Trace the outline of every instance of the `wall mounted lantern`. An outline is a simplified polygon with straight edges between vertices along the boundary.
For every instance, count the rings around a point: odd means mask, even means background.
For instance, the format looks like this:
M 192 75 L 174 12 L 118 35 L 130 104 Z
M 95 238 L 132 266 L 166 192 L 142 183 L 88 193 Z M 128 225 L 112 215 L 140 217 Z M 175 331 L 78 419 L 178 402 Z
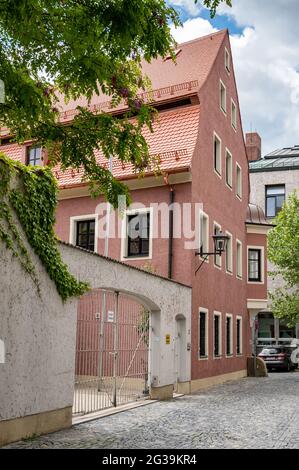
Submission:
M 200 251 L 195 253 L 196 256 L 200 256 L 202 258 L 202 262 L 196 270 L 195 275 L 209 256 L 214 256 L 218 255 L 221 256 L 223 252 L 225 252 L 227 245 L 227 244 L 229 237 L 221 232 L 216 233 L 218 234 L 213 235 L 214 251 L 215 252 L 209 252 L 207 253 L 203 252 L 203 246 L 201 246 Z

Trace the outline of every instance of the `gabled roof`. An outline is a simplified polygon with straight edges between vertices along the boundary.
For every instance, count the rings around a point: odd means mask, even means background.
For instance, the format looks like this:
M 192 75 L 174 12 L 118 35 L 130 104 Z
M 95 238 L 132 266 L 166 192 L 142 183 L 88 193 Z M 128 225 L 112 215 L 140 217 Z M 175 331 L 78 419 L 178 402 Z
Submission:
M 143 62 L 143 72 L 150 77 L 152 85 L 151 99 L 156 103 L 178 100 L 183 97 L 196 96 L 209 75 L 223 41 L 228 31 L 224 30 L 178 45 L 175 64 L 171 59 L 156 58 L 150 64 Z M 154 134 L 150 133 L 148 129 L 144 127 L 144 135 L 149 145 L 150 155 L 159 157 L 161 170 L 165 172 L 176 172 L 190 168 L 198 134 L 199 114 L 199 105 L 182 106 L 170 111 L 160 111 L 158 120 L 154 125 Z M 82 171 L 69 170 L 62 172 L 58 166 L 54 171 L 61 187 L 69 187 L 82 184 Z M 61 113 L 60 118 L 61 122 L 70 122 L 76 114 L 76 106 L 87 106 L 87 100 L 83 97 L 76 101 L 71 101 L 66 104 L 61 96 L 60 107 Z M 91 111 L 112 111 L 110 98 L 105 95 L 101 94 L 93 96 L 89 106 Z M 130 164 L 124 165 L 114 158 L 113 169 L 113 174 L 116 178 L 125 179 L 136 177 Z M 97 157 L 100 164 L 108 168 L 108 160 L 98 151 Z M 122 103 L 116 110 L 125 109 L 126 104 Z M 151 169 L 145 173 L 151 175 Z
M 143 61 L 142 66 L 143 73 L 150 77 L 153 92 L 151 94 L 155 102 L 163 101 L 168 98 L 183 96 L 191 92 L 198 92 L 206 80 L 218 53 L 220 47 L 227 33 L 227 29 L 184 43 L 178 45 L 177 50 L 178 51 L 175 64 L 170 58 L 165 60 L 160 57 L 149 62 Z M 76 106 L 88 106 L 87 98 L 83 97 L 75 101 L 71 99 L 66 105 L 61 94 L 61 100 L 59 106 L 61 110 L 66 115 L 61 115 L 62 120 L 68 120 L 74 116 Z M 100 95 L 94 95 L 90 102 L 90 110 L 100 109 L 109 110 L 111 101 L 109 97 L 100 92 Z M 117 109 L 124 109 L 126 106 L 123 102 Z
M 299 169 L 299 145 L 295 145 L 295 146 L 287 148 L 278 149 L 266 155 L 262 158 L 256 161 L 249 162 L 249 171 L 252 172 L 273 171 L 277 171 L 295 169 Z
M 198 129 L 199 115 L 199 106 L 191 106 L 178 111 L 174 110 L 161 113 L 154 125 L 154 134 L 145 128 L 143 133 L 149 146 L 149 152 L 151 156 L 159 157 L 160 163 L 160 170 L 164 172 L 184 170 L 189 169 L 196 142 Z M 80 185 L 83 173 L 69 169 L 62 173 L 57 166 L 53 171 L 59 181 L 59 187 L 68 186 Z M 114 157 L 112 170 L 114 177 L 121 179 L 127 179 L 134 176 L 132 164 L 127 164 L 123 165 L 121 161 Z M 100 164 L 108 169 L 108 161 L 101 152 L 97 152 L 97 159 Z

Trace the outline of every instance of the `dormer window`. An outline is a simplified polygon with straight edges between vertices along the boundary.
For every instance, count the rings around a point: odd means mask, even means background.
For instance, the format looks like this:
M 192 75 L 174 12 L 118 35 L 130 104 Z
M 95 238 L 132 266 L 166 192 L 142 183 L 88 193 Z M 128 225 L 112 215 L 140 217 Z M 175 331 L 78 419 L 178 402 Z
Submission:
M 177 57 L 182 50 L 183 49 L 176 49 L 175 51 L 174 49 L 174 54 L 175 58 Z M 164 61 L 171 60 L 172 58 L 172 57 L 169 53 L 164 59 Z
M 39 146 L 33 146 L 27 148 L 26 164 L 28 165 L 37 166 L 42 164 L 42 148 Z

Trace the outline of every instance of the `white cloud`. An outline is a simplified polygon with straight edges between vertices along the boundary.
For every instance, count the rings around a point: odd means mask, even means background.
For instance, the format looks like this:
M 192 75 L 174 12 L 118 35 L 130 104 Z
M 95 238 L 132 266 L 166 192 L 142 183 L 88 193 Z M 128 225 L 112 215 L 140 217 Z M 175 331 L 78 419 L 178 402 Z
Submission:
M 215 28 L 213 28 L 209 21 L 199 17 L 197 18 L 189 19 L 185 22 L 184 22 L 183 26 L 175 29 L 172 25 L 171 29 L 172 34 L 178 43 L 186 42 L 193 39 L 206 35 L 210 34 L 217 31 Z
M 202 7 L 199 2 L 197 3 L 196 4 L 194 0 L 172 0 L 170 3 L 175 7 L 179 7 L 183 9 L 185 12 L 191 16 L 197 16 L 200 12 L 202 8 Z
M 244 28 L 242 35 L 232 35 L 231 40 L 235 70 L 237 81 L 244 131 L 256 130 L 261 134 L 264 154 L 277 148 L 299 144 L 299 75 L 298 0 L 274 0 L 276 2 L 255 0 L 233 0 L 233 8 L 223 6 L 217 11 L 232 17 L 238 25 Z M 194 18 L 184 23 L 184 28 L 173 33 L 178 41 L 184 41 L 210 33 L 214 30 L 208 21 L 201 18 Z

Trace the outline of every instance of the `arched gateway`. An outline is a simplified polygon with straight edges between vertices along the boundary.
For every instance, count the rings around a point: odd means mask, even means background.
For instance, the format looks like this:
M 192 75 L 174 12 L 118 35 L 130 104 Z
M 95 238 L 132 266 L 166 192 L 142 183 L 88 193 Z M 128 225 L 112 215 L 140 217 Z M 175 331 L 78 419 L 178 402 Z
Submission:
M 172 397 L 175 385 L 175 391 L 185 390 L 190 380 L 191 356 L 190 348 L 191 338 L 191 288 L 187 286 L 108 258 L 61 243 L 61 253 L 71 272 L 79 279 L 89 282 L 92 290 L 79 300 L 78 311 L 74 413 L 82 414 L 128 402 L 146 396 L 160 399 Z M 179 328 L 184 318 L 184 332 L 179 332 L 180 344 L 178 349 L 178 324 Z

